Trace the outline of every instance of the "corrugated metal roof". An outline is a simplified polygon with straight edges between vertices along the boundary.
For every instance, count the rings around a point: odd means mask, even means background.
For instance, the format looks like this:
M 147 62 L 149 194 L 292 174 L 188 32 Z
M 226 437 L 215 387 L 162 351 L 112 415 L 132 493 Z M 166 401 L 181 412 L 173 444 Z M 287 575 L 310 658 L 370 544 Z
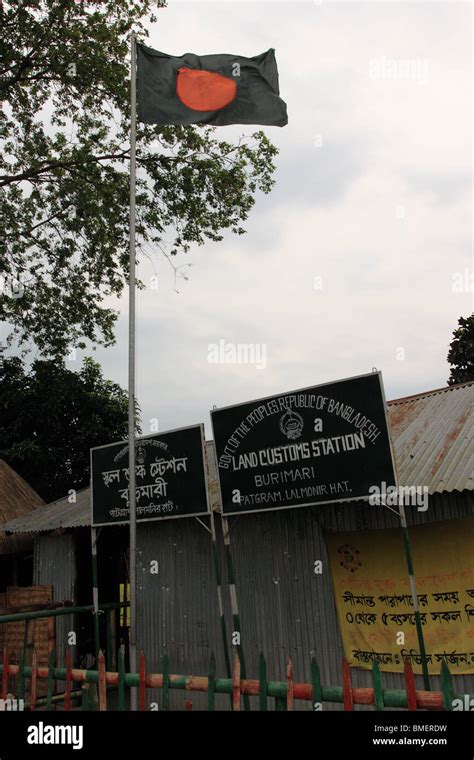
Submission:
M 64 528 L 69 528 L 90 525 L 90 489 L 86 488 L 76 493 L 76 503 L 69 503 L 68 496 L 39 508 L 29 514 L 18 518 L 5 525 L 4 529 L 9 533 L 32 532 L 36 533 Z
M 91 526 L 91 511 L 90 488 L 86 488 L 76 493 L 76 503 L 69 503 L 69 497 L 65 497 L 38 509 L 34 512 L 9 522 L 7 525 L 1 527 L 9 533 L 37 533 L 65 528 L 69 528 L 85 526 Z M 209 486 L 209 500 L 212 509 L 217 509 L 220 504 L 220 500 L 214 451 L 214 443 L 208 440 L 205 444 L 205 455 Z M 33 518 L 28 521 L 27 517 Z
M 0 459 L 0 554 L 14 553 L 22 550 L 22 541 L 14 537 L 5 537 L 4 525 L 8 522 L 27 515 L 37 508 L 46 505 L 44 501 L 24 479 L 7 464 L 4 460 Z
M 430 494 L 474 489 L 474 381 L 391 401 L 388 404 L 393 443 L 400 485 L 427 486 Z
M 474 381 L 387 402 L 393 443 L 400 485 L 428 486 L 430 493 L 436 493 L 469 490 L 474 490 Z M 76 503 L 71 504 L 66 497 L 10 522 L 3 527 L 10 533 L 36 532 L 90 525 L 90 489 L 86 488 L 76 494 Z M 220 503 L 213 441 L 207 441 L 205 446 L 209 480 L 210 501 L 214 510 Z

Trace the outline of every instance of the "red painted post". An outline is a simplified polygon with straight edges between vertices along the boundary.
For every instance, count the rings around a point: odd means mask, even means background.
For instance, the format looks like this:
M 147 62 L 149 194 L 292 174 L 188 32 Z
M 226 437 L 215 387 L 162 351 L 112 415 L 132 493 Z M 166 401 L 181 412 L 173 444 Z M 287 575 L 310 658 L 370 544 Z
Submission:
M 417 711 L 417 698 L 415 682 L 413 670 L 410 662 L 408 658 L 405 658 L 404 663 L 404 674 L 405 684 L 407 696 L 407 703 L 409 711 Z
M 232 678 L 233 682 L 233 711 L 240 711 L 241 687 L 240 675 L 241 671 L 240 660 L 238 656 L 236 655 L 233 662 Z
M 287 711 L 294 710 L 294 686 L 293 669 L 292 662 L 290 657 L 288 657 L 287 662 L 286 672 L 287 684 Z
M 2 686 L 2 699 L 5 700 L 7 699 L 8 689 L 9 661 L 9 656 L 7 644 L 4 645 L 3 663 Z
M 32 654 L 32 666 L 31 685 L 31 689 L 30 710 L 35 712 L 36 708 L 37 686 L 37 653 L 35 647 Z
M 145 655 L 142 649 L 139 656 L 139 711 L 146 711 L 146 666 Z
M 66 649 L 66 682 L 64 702 L 64 711 L 71 711 L 71 680 L 72 672 L 71 655 L 71 651 L 68 646 Z
M 188 699 L 186 699 L 184 703 L 185 705 L 185 711 L 192 711 L 193 709 L 193 704 L 192 700 Z
M 353 711 L 353 700 L 352 687 L 350 667 L 349 666 L 346 659 L 343 656 L 342 661 L 343 689 L 343 695 L 344 711 Z
M 98 660 L 99 698 L 99 711 L 107 711 L 106 678 L 105 657 L 102 651 L 100 649 Z

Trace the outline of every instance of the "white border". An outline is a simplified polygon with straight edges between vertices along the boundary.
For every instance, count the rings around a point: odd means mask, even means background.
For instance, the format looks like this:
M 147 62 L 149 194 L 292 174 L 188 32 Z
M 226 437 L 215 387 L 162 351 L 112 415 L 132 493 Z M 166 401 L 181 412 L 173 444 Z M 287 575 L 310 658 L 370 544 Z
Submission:
M 221 513 L 224 517 L 293 509 L 311 506 L 316 507 L 329 504 L 342 504 L 355 501 L 368 501 L 369 495 L 360 496 L 343 499 L 337 499 L 276 507 L 272 507 L 249 509 L 234 512 L 224 511 L 224 503 L 220 479 L 220 471 L 215 440 L 215 434 L 212 414 L 216 412 L 285 396 L 296 394 L 318 388 L 332 386 L 339 383 L 346 382 L 366 377 L 378 376 L 382 402 L 384 407 L 385 421 L 390 450 L 391 459 L 395 485 L 398 485 L 397 473 L 391 437 L 391 430 L 389 422 L 387 407 L 381 371 L 377 371 L 310 386 L 303 388 L 244 402 L 214 409 L 210 411 L 213 432 L 221 506 Z
M 182 515 L 175 515 L 147 518 L 140 518 L 136 520 L 137 524 L 174 519 L 183 519 L 189 517 L 196 517 L 210 515 L 209 484 L 207 473 L 205 446 L 204 423 L 197 424 L 147 435 L 136 438 L 136 442 L 152 438 L 159 438 L 165 435 L 182 431 L 199 428 L 201 435 L 201 445 L 202 463 L 206 496 L 207 511 Z M 90 448 L 90 481 L 91 503 L 91 527 L 104 527 L 116 525 L 127 527 L 130 523 L 129 519 L 125 519 L 117 522 L 93 523 L 93 504 L 94 500 L 93 485 L 92 452 L 96 450 L 102 449 L 123 444 L 128 445 L 128 439 L 125 440 Z

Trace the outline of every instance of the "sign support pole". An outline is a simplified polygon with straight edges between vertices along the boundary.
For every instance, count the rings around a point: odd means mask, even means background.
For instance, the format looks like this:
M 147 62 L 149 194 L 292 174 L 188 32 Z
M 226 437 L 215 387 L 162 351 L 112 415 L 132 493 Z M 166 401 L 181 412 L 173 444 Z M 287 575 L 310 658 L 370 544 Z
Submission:
M 214 513 L 211 507 L 210 518 L 212 551 L 215 570 L 217 588 L 218 602 L 221 630 L 227 678 L 232 678 L 231 664 L 227 639 L 227 633 L 224 613 L 223 604 L 221 578 L 220 567 L 217 544 Z
M 399 509 L 398 513 L 404 546 L 405 555 L 408 572 L 410 589 L 415 619 L 415 624 L 421 660 L 422 671 L 425 690 L 431 691 L 430 682 L 424 637 L 419 609 L 419 604 L 416 587 L 413 559 L 407 524 L 404 504 L 402 495 L 399 499 Z M 381 375 L 379 374 L 385 414 L 386 425 L 389 438 L 392 459 L 397 489 L 399 488 L 399 484 L 398 469 L 394 450 L 392 440 L 390 420 Z
M 128 435 L 129 457 L 129 528 L 130 536 L 129 540 L 130 558 L 130 634 L 129 647 L 130 669 L 131 673 L 137 673 L 137 653 L 136 630 L 137 626 L 136 579 L 136 489 L 135 466 L 135 341 L 136 306 L 135 270 L 136 266 L 136 131 L 136 37 L 133 31 L 131 37 L 131 82 L 130 86 L 131 106 L 130 163 L 130 230 L 129 253 L 129 341 L 128 364 Z M 131 688 L 131 700 L 130 705 L 132 712 L 138 709 L 137 688 Z
M 91 529 L 92 564 L 93 599 L 94 613 L 94 634 L 95 648 L 96 664 L 98 661 L 100 646 L 99 619 L 98 579 L 97 545 L 98 536 L 97 529 L 92 526 Z
M 418 598 L 416 588 L 414 568 L 412 554 L 407 525 L 404 505 L 402 500 L 399 506 L 399 511 L 402 534 L 409 577 L 409 581 L 415 617 L 415 622 L 420 652 L 424 686 L 426 691 L 431 691 L 426 651 L 424 637 L 420 615 Z
M 230 594 L 231 608 L 234 629 L 232 633 L 232 639 L 237 634 L 237 639 L 238 643 L 234 645 L 238 653 L 241 669 L 241 678 L 246 680 L 246 669 L 244 653 L 242 642 L 241 626 L 235 582 L 235 573 L 230 544 L 230 535 L 228 521 L 226 517 L 221 512 L 223 538 L 224 542 L 227 568 L 229 593 Z M 245 711 L 250 711 L 250 703 L 248 695 L 243 695 Z

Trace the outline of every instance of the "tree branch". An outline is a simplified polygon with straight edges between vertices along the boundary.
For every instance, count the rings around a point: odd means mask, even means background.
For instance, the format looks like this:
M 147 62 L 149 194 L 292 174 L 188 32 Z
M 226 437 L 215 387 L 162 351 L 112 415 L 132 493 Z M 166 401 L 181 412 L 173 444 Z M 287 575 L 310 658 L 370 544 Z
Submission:
M 69 203 L 66 207 L 57 212 L 48 218 L 41 221 L 36 224 L 32 227 L 27 230 L 25 234 L 29 234 L 36 229 L 54 219 L 64 214 L 70 207 L 74 205 L 73 203 Z
M 128 158 L 128 150 L 118 153 L 114 153 L 68 161 L 63 161 L 49 162 L 35 169 L 30 169 L 17 175 L 0 175 L 0 187 L 16 182 L 32 179 L 45 172 L 60 168 L 68 169 L 78 165 L 89 163 L 97 163 L 105 160 L 120 159 Z

